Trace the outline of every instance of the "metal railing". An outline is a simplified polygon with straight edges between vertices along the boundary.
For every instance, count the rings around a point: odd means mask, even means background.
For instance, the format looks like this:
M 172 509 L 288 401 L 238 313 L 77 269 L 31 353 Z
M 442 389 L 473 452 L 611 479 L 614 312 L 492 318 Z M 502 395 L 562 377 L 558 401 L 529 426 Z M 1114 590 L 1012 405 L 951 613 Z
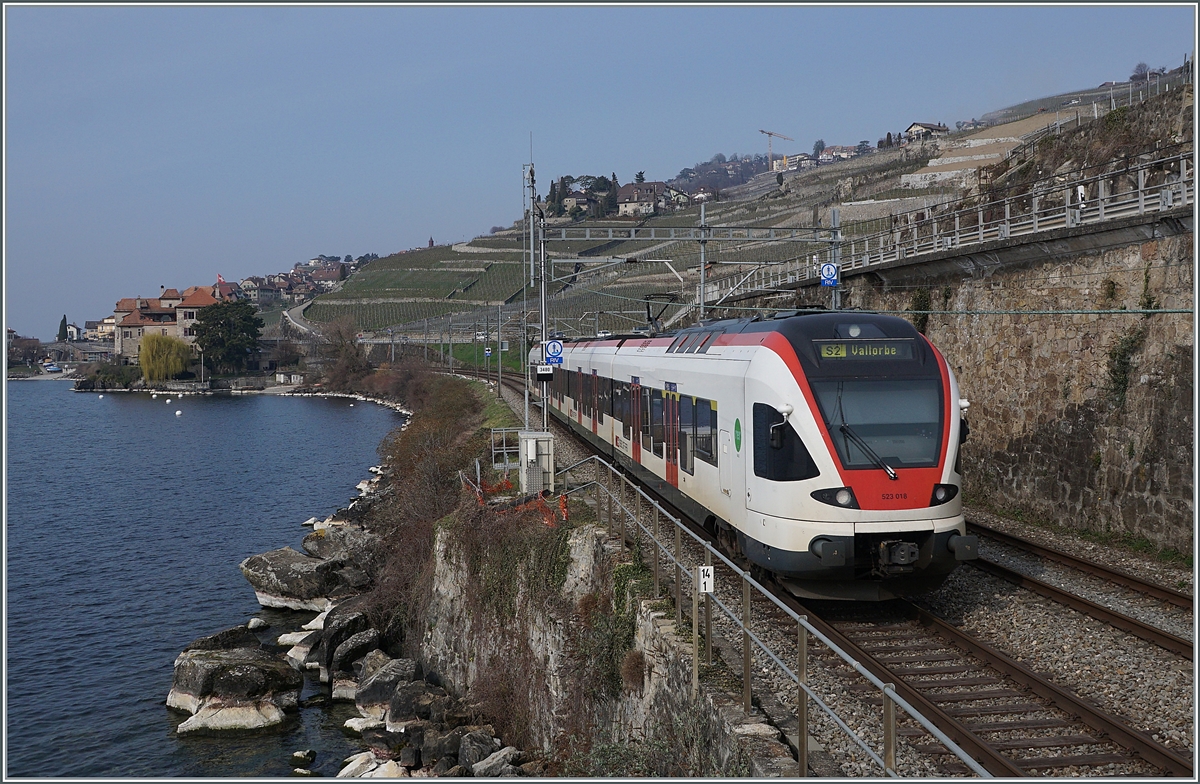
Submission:
M 842 227 L 840 268 L 843 273 L 999 240 L 1053 230 L 1088 225 L 1187 206 L 1195 203 L 1195 175 L 1191 150 L 1146 159 L 1140 155 L 1118 171 L 1102 171 L 1088 176 L 1087 170 L 1034 182 L 1028 192 L 1003 197 L 980 205 L 939 213 L 929 208 L 892 215 L 890 228 L 856 235 L 853 226 Z M 835 248 L 831 246 L 790 262 L 765 266 L 744 276 L 737 274 L 706 284 L 703 294 L 706 304 L 780 290 L 820 278 L 820 265 L 830 259 Z M 696 299 L 702 295 L 697 286 Z
M 603 521 L 610 535 L 618 538 L 624 551 L 632 522 L 635 541 L 640 545 L 643 535 L 653 548 L 652 565 L 654 598 L 661 597 L 661 560 L 674 570 L 675 623 L 682 624 L 684 574 L 691 584 L 692 624 L 692 699 L 698 696 L 700 644 L 700 564 L 691 569 L 685 562 L 684 541 L 703 550 L 705 569 L 721 562 L 741 583 L 741 614 L 710 593 L 704 593 L 705 650 L 709 665 L 712 661 L 712 605 L 742 632 L 743 709 L 748 716 L 752 701 L 751 664 L 752 647 L 756 647 L 797 687 L 798 775 L 805 778 L 808 766 L 808 700 L 814 702 L 887 776 L 900 777 L 896 770 L 897 726 L 895 710 L 897 705 L 980 777 L 993 776 L 938 728 L 897 693 L 893 684 L 883 682 L 808 622 L 807 617 L 796 613 L 718 550 L 690 530 L 614 466 L 595 455 L 556 472 L 568 486 L 572 472 L 591 466 L 591 476 L 566 490 L 567 494 L 591 491 L 598 521 Z M 808 681 L 808 639 L 810 635 L 881 691 L 883 704 L 882 721 L 883 749 L 878 753 L 814 692 Z M 797 656 L 792 667 L 751 628 L 752 598 L 757 594 L 797 623 Z M 651 516 L 649 524 L 644 520 L 643 510 Z

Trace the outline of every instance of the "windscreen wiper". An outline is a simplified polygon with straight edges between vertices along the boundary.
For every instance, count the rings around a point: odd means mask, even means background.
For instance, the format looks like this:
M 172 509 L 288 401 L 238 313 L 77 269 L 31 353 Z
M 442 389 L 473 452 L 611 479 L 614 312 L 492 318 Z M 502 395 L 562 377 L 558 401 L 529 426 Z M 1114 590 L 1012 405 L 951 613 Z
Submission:
M 839 430 L 847 437 L 877 465 L 883 469 L 891 480 L 897 480 L 898 476 L 894 469 L 892 468 L 884 461 L 874 451 L 858 434 L 853 431 L 849 425 L 842 423 Z

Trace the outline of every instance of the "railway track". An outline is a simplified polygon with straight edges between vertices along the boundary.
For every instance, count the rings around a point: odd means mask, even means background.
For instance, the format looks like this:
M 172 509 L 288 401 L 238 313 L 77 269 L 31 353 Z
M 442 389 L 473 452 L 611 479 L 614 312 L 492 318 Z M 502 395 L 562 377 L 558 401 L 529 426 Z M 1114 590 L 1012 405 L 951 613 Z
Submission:
M 998 542 L 1101 578 L 1109 582 L 1121 585 L 1189 611 L 1193 610 L 1193 600 L 1192 596 L 1111 568 L 1098 563 L 1056 550 L 1003 532 L 973 521 L 968 521 L 968 528 Z
M 1193 761 L 995 648 L 909 602 L 900 600 L 880 604 L 840 603 L 803 604 L 776 582 L 763 580 L 779 599 L 801 614 L 880 679 L 895 684 L 897 692 L 996 776 L 1011 777 L 1038 775 L 1160 775 L 1193 777 Z M 915 722 L 908 721 L 897 730 L 914 751 L 937 759 L 937 767 L 947 775 L 961 775 L 970 771 Z M 1190 658 L 1192 643 L 1095 605 L 1102 620 Z M 1044 594 L 1042 588 L 1056 594 L 1049 597 L 1080 610 L 1083 599 L 1016 573 L 994 563 L 981 568 Z M 848 687 L 868 704 L 878 704 L 882 698 L 865 694 L 879 690 L 864 682 Z M 715 540 L 649 489 L 644 489 L 716 547 Z M 592 446 L 555 420 L 552 426 L 567 434 L 588 453 L 596 453 Z M 1058 561 L 1079 559 L 1035 545 Z M 829 656 L 828 667 L 846 667 L 842 660 Z M 1099 575 L 1105 567 L 1089 563 L 1088 573 Z M 1180 607 L 1182 593 L 1172 599 L 1150 593 Z M 522 383 L 506 380 L 506 386 L 523 392 Z M 815 646 L 811 652 L 816 666 L 822 657 Z M 1115 572 L 1127 581 L 1143 584 L 1136 578 Z M 976 525 L 982 534 L 991 535 L 992 529 Z M 1175 592 L 1154 585 L 1160 594 Z
M 1164 746 L 1118 718 L 1061 687 L 1007 655 L 907 601 L 898 600 L 880 605 L 806 605 L 780 591 L 777 596 L 832 638 L 877 677 L 896 684 L 897 691 L 996 776 L 1061 775 L 1147 775 L 1146 763 L 1166 775 L 1192 777 L 1192 760 Z M 915 750 L 947 759 L 939 765 L 950 776 L 968 771 L 921 728 L 910 724 L 899 729 Z M 865 684 L 850 686 L 854 691 L 873 692 L 878 690 Z M 867 703 L 879 703 L 878 697 L 866 697 Z

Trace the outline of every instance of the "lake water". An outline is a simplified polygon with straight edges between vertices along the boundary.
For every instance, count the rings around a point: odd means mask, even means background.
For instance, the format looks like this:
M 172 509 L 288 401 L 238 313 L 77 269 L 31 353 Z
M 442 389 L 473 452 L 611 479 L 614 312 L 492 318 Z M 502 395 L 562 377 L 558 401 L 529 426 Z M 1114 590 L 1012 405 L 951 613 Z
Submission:
M 288 775 L 291 752 L 308 748 L 319 751 L 315 771 L 334 776 L 343 758 L 360 749 L 339 728 L 355 712 L 352 705 L 303 709 L 286 729 L 237 737 L 179 737 L 174 730 L 187 716 L 164 707 L 177 654 L 193 639 L 261 616 L 275 633 L 295 630 L 314 614 L 261 609 L 237 565 L 247 556 L 289 545 L 299 550 L 308 517 L 323 518 L 346 504 L 378 459 L 376 448 L 384 436 L 403 421 L 401 415 L 378 405 L 350 400 L 262 395 L 172 398 L 126 393 L 74 393 L 67 381 L 7 382 L 6 659 L 7 738 L 6 777 L 216 777 Z M 310 677 L 301 698 L 320 692 Z

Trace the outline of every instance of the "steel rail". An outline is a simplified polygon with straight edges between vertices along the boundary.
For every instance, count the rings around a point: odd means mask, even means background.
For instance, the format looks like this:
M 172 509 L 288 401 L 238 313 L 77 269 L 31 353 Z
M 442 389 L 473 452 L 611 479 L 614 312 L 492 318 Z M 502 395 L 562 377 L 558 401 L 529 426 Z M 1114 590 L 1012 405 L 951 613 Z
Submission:
M 968 519 L 967 525 L 979 533 L 1008 545 L 1057 562 L 1149 595 L 1190 611 L 1193 607 L 1193 596 L 1139 578 L 1085 559 L 1065 553 L 995 529 Z
M 795 611 L 807 615 L 809 622 L 854 658 L 877 678 L 893 683 L 895 691 L 915 707 L 961 747 L 973 756 L 992 774 L 1003 777 L 1023 777 L 1028 775 L 1010 759 L 973 732 L 931 700 L 888 669 L 860 646 L 799 601 L 772 580 L 772 592 Z
M 898 600 L 899 604 L 907 609 L 910 615 L 923 625 L 931 628 L 956 646 L 984 661 L 992 667 L 1025 686 L 1090 727 L 1105 734 L 1113 742 L 1125 748 L 1171 775 L 1193 777 L 1193 762 L 1159 743 L 1148 735 L 1129 726 L 1118 719 L 1093 706 L 1070 691 L 1051 682 L 1017 661 L 908 601 Z
M 980 558 L 970 562 L 973 567 L 1030 590 L 1094 618 L 1189 659 L 1193 658 L 1193 642 L 1177 636 L 1132 617 L 1103 606 L 1050 584 L 1016 571 L 987 559 Z

